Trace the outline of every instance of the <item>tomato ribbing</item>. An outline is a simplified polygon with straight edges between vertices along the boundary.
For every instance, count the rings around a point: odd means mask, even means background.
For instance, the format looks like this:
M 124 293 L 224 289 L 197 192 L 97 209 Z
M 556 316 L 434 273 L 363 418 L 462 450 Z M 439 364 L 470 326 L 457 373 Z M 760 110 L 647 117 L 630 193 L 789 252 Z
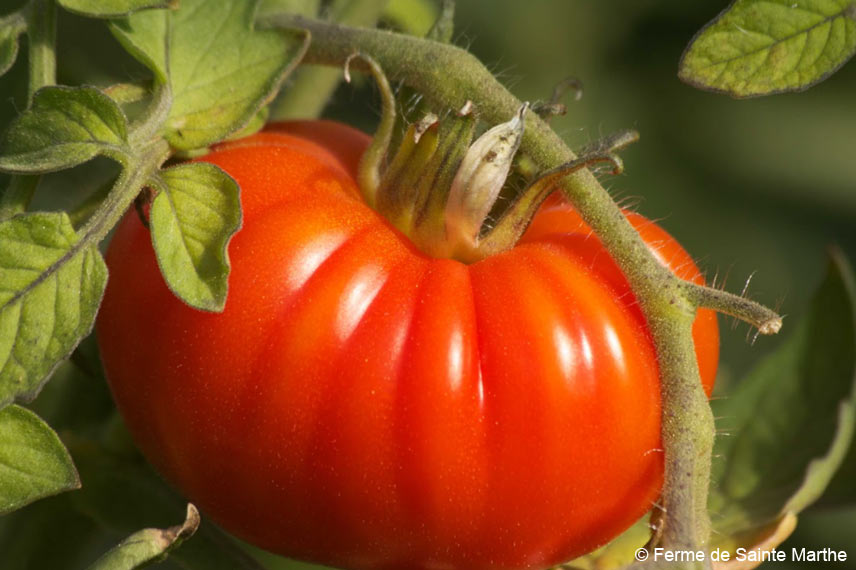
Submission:
M 232 272 L 225 312 L 215 315 L 192 310 L 175 298 L 161 279 L 146 230 L 134 212 L 125 217 L 106 255 L 111 278 L 98 321 L 99 342 L 112 391 L 134 437 L 153 464 L 208 515 L 236 535 L 274 552 L 349 568 L 544 568 L 580 555 L 609 540 L 647 512 L 661 486 L 660 395 L 656 359 L 646 324 L 620 271 L 570 207 L 556 200 L 543 207 L 516 248 L 472 264 L 427 257 L 360 199 L 353 172 L 368 139 L 341 124 L 312 122 L 283 124 L 243 140 L 224 144 L 203 159 L 224 168 L 241 185 L 244 226 L 231 243 Z M 631 213 L 630 220 L 667 263 L 683 277 L 701 280 L 691 259 L 672 238 L 651 222 Z M 719 338 L 714 314 L 700 310 L 693 330 L 699 365 L 708 394 L 715 374 Z

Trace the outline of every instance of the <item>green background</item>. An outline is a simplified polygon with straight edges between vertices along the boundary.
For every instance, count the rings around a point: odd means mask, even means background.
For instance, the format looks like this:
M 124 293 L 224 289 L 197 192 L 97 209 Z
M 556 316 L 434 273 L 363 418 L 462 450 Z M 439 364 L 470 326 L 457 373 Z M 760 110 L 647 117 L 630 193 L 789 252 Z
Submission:
M 579 1 L 459 0 L 454 43 L 469 47 L 522 100 L 548 99 L 555 83 L 568 75 L 582 79 L 586 87 L 581 102 L 568 101 L 568 115 L 553 119 L 553 126 L 573 146 L 580 146 L 621 128 L 636 128 L 642 140 L 624 152 L 626 174 L 602 179 L 615 197 L 660 223 L 685 245 L 709 277 L 728 275 L 728 289 L 739 292 L 754 273 L 749 290 L 754 299 L 780 309 L 789 319 L 798 319 L 825 270 L 825 247 L 837 242 L 853 262 L 856 257 L 856 68 L 851 64 L 808 92 L 740 101 L 704 92 L 681 83 L 676 77 L 679 57 L 694 33 L 726 6 L 724 1 L 648 0 Z M 146 72 L 121 50 L 102 24 L 62 13 L 59 23 L 59 81 L 66 84 L 93 83 L 100 85 L 146 77 Z M 856 507 L 836 506 L 804 513 L 795 534 L 783 547 L 847 549 L 849 560 L 835 568 L 856 568 Z M 762 337 L 752 345 L 746 324 L 732 329 L 730 319 L 722 319 L 722 359 L 717 393 L 723 393 L 780 340 Z M 46 546 L 71 529 L 86 536 L 87 553 L 61 567 L 76 568 L 119 538 L 78 514 L 40 525 Z M 326 114 L 371 130 L 377 119 L 379 105 L 371 89 L 342 86 Z M 0 127 L 25 106 L 25 51 L 8 76 L 0 77 Z M 57 497 L 0 520 L 0 568 L 14 528 L 36 524 L 35 511 L 66 500 Z M 69 206 L 79 197 L 51 193 L 52 182 L 71 176 L 85 186 L 86 170 L 49 177 L 38 198 L 41 204 Z M 140 520 L 140 526 L 175 524 L 178 520 Z M 93 409 L 104 413 L 105 404 L 94 396 Z M 4 0 L 2 13 L 16 3 Z M 776 563 L 777 568 L 798 567 L 787 563 Z

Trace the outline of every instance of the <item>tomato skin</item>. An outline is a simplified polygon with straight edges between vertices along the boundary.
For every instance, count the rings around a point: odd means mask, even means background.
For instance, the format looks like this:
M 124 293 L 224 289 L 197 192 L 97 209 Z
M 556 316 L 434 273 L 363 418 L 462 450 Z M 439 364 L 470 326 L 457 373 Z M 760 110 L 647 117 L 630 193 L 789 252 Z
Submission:
M 602 545 L 640 517 L 656 499 L 662 482 L 659 386 L 655 356 L 646 324 L 621 273 L 570 207 L 555 201 L 543 208 L 517 248 L 471 265 L 426 257 L 360 200 L 352 172 L 368 140 L 347 127 L 327 123 L 309 139 L 286 134 L 311 128 L 312 123 L 278 124 L 268 132 L 222 145 L 203 159 L 225 168 L 241 185 L 244 225 L 229 247 L 232 266 L 226 310 L 218 315 L 191 310 L 172 295 L 159 274 L 147 231 L 132 211 L 120 225 L 106 255 L 111 277 L 96 327 L 106 372 L 119 408 L 142 451 L 161 472 L 217 523 L 245 540 L 281 554 L 348 568 L 546 568 Z M 715 316 L 701 310 L 693 329 L 700 369 L 708 394 L 715 374 L 718 340 Z M 647 240 L 687 277 L 701 279 L 691 259 L 665 232 L 636 215 L 629 216 Z

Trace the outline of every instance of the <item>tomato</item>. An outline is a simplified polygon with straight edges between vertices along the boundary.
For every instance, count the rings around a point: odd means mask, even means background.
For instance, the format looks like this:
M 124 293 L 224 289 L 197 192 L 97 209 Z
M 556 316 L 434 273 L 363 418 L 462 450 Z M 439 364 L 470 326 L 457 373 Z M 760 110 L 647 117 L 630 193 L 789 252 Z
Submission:
M 276 125 L 266 132 L 223 145 L 203 159 L 228 171 L 240 183 L 245 224 L 229 246 L 232 269 L 227 307 L 221 315 L 194 311 L 174 297 L 160 276 L 147 231 L 133 211 L 123 220 L 106 254 L 111 277 L 96 327 L 105 367 L 116 402 L 141 450 L 162 473 L 217 523 L 247 541 L 284 555 L 350 568 L 542 568 L 571 559 L 608 541 L 644 514 L 659 495 L 663 469 L 658 371 L 649 331 L 625 279 L 600 244 L 570 207 L 555 199 L 542 208 L 518 247 L 470 265 L 450 259 L 429 259 L 360 199 L 353 172 L 368 139 L 342 124 L 313 122 Z M 636 214 L 627 215 L 661 259 L 685 277 L 702 279 L 689 256 L 663 230 Z M 693 327 L 698 360 L 706 391 L 712 387 L 718 351 L 716 316 L 701 310 Z

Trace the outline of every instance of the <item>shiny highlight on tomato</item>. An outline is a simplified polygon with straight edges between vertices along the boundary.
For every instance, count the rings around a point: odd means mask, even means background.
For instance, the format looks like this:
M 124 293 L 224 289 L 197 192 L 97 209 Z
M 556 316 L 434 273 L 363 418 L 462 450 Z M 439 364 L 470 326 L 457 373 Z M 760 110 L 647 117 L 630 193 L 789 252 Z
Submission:
M 660 438 L 660 392 L 656 359 L 647 325 L 621 272 L 571 207 L 555 199 L 543 207 L 516 248 L 467 266 L 455 260 L 428 258 L 361 200 L 353 177 L 368 138 L 346 126 L 327 122 L 283 123 L 243 140 L 223 144 L 203 159 L 221 167 L 240 183 L 245 225 L 229 246 L 232 264 L 227 305 L 223 314 L 201 313 L 182 304 L 163 283 L 145 227 L 133 211 L 122 221 L 106 255 L 111 277 L 96 328 L 106 371 L 119 408 L 144 455 L 208 517 L 243 539 L 277 553 L 346 568 L 401 569 L 496 569 L 545 568 L 585 553 L 615 537 L 652 507 L 662 485 L 663 461 Z M 688 253 L 659 227 L 634 213 L 627 216 L 648 243 L 681 277 L 702 280 Z M 697 357 L 706 391 L 712 387 L 718 353 L 716 316 L 700 310 L 693 328 Z

